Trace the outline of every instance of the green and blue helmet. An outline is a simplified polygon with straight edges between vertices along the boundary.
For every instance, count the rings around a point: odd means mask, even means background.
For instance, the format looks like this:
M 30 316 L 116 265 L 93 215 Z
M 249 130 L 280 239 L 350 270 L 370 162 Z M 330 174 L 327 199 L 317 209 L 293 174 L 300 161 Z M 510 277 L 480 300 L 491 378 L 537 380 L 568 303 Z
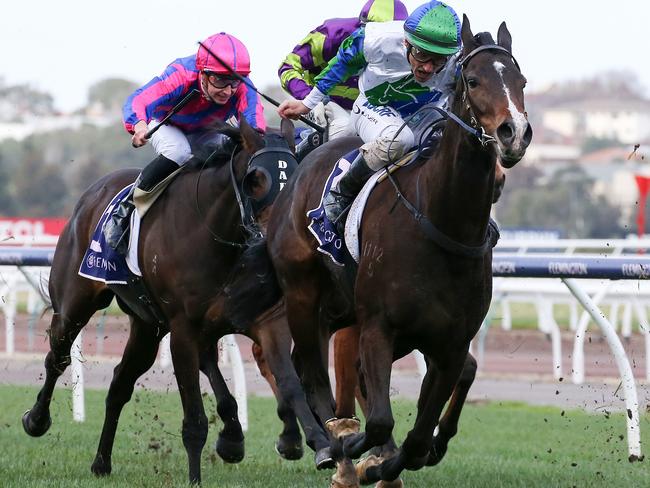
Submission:
M 405 20 L 404 27 L 406 40 L 412 45 L 424 51 L 444 55 L 450 55 L 459 51 L 461 47 L 461 22 L 455 11 L 450 6 L 435 0 L 420 6 Z

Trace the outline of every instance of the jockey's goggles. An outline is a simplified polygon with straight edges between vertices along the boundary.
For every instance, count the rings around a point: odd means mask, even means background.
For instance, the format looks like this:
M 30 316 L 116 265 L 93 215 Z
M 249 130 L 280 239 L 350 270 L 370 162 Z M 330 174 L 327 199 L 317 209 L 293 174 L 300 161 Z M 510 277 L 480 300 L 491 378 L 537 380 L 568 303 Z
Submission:
M 409 44 L 407 52 L 411 55 L 416 62 L 420 63 L 425 64 L 430 62 L 434 68 L 439 68 L 443 66 L 448 61 L 448 56 L 438 54 L 429 52 L 422 50 L 415 46 Z
M 204 71 L 207 77 L 208 83 L 217 89 L 224 89 L 229 86 L 234 90 L 238 88 L 241 83 L 240 79 L 230 76 L 226 76 L 207 71 Z

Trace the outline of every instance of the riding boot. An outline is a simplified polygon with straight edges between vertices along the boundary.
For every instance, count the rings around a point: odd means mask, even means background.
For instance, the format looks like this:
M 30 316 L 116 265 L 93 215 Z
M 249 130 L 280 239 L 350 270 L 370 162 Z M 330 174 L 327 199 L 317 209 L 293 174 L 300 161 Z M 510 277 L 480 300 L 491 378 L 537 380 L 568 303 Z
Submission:
M 348 170 L 339 181 L 336 187 L 331 189 L 325 197 L 323 201 L 325 213 L 328 218 L 332 223 L 336 224 L 342 214 L 348 207 L 368 179 L 375 172 L 367 164 L 363 157 L 360 153 L 354 160 Z
M 136 180 L 131 190 L 128 194 L 119 204 L 105 223 L 104 232 L 107 244 L 112 248 L 121 254 L 125 254 L 128 249 L 128 236 L 130 217 L 135 207 L 133 200 L 134 193 L 138 191 L 142 193 L 146 193 L 151 191 L 162 181 L 173 172 L 179 168 L 178 164 L 162 155 L 159 155 L 144 168 Z

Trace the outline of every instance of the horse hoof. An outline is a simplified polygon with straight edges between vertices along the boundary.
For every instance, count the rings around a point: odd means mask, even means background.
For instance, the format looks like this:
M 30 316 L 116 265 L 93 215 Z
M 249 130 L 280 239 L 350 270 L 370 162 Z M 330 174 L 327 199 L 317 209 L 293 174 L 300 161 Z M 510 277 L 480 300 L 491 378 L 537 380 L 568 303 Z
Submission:
M 330 447 L 326 447 L 316 452 L 314 457 L 316 466 L 318 470 L 335 468 L 336 464 L 331 453 Z
M 275 444 L 275 449 L 278 454 L 284 459 L 293 461 L 301 459 L 304 453 L 301 440 L 299 439 L 296 441 L 289 441 L 279 438 Z
M 27 434 L 33 437 L 39 437 L 43 435 L 48 431 L 52 424 L 52 420 L 50 415 L 48 414 L 44 422 L 34 422 L 31 418 L 31 410 L 27 410 L 22 417 L 22 424 L 24 429 Z
M 325 425 L 327 429 L 335 439 L 342 439 L 348 436 L 359 433 L 360 429 L 360 421 L 356 418 L 334 418 L 327 421 Z
M 232 440 L 220 435 L 219 436 L 215 446 L 218 456 L 225 462 L 231 464 L 240 463 L 243 459 L 245 454 L 244 439 L 238 440 Z
M 111 474 L 112 468 L 110 459 L 106 462 L 101 455 L 97 455 L 91 467 L 91 471 L 95 476 L 102 477 L 107 476 Z
M 355 467 L 357 476 L 361 483 L 365 485 L 374 482 L 367 478 L 367 472 L 369 468 L 379 465 L 382 461 L 382 459 L 375 455 L 370 455 L 358 461 Z
M 350 459 L 344 458 L 337 463 L 337 469 L 335 473 L 331 478 L 330 488 L 359 488 L 359 479 L 356 472 L 355 467 Z

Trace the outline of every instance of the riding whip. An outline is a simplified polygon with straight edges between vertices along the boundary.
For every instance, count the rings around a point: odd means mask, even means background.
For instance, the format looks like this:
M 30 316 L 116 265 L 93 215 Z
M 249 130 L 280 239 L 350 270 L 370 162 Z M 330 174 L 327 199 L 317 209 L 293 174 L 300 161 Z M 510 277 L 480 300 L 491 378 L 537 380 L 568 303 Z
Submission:
M 279 107 L 279 102 L 261 92 L 248 80 L 233 70 L 231 66 L 230 66 L 203 43 L 198 40 L 198 44 L 202 47 L 225 68 L 229 71 L 231 75 L 245 84 L 251 89 L 257 93 L 263 98 L 275 106 Z M 299 120 L 317 131 L 321 133 L 325 133 L 325 128 L 311 121 L 303 116 L 299 116 Z
M 180 102 L 173 107 L 165 117 L 161 120 L 159 124 L 147 131 L 143 138 L 150 139 L 151 136 L 175 114 L 181 110 L 194 96 L 194 95 L 199 93 L 197 89 L 192 89 Z

